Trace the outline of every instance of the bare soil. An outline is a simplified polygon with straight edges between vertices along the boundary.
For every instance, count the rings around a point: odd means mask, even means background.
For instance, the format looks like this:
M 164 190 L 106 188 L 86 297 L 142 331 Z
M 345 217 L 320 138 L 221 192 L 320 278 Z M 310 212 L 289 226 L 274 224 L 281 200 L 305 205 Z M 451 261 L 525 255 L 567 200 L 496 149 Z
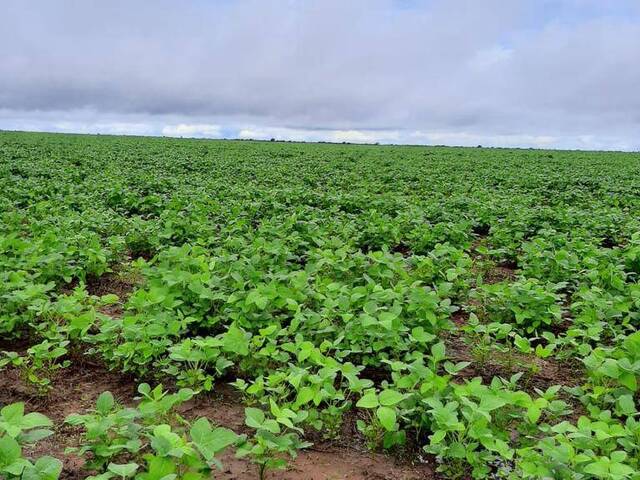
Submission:
M 132 404 L 136 395 L 136 382 L 133 378 L 107 370 L 103 365 L 92 361 L 76 362 L 53 379 L 53 387 L 48 396 L 43 398 L 33 396 L 32 391 L 22 380 L 16 370 L 4 370 L 0 376 L 0 405 L 21 401 L 25 402 L 27 411 L 37 411 L 46 415 L 55 422 L 55 434 L 39 443 L 25 453 L 31 456 L 53 455 L 63 461 L 62 479 L 75 480 L 86 478 L 90 473 L 83 469 L 83 460 L 77 456 L 64 454 L 65 448 L 77 446 L 80 440 L 80 430 L 63 424 L 66 416 L 72 413 L 84 413 L 94 407 L 97 398 L 102 391 L 110 390 L 120 403 Z M 311 448 L 300 452 L 297 458 L 284 470 L 268 472 L 267 479 L 272 480 L 418 480 L 437 478 L 434 473 L 434 466 L 427 463 L 412 465 L 408 460 L 395 458 L 389 455 L 369 452 L 359 439 L 347 438 L 334 442 L 318 442 Z M 206 417 L 215 424 L 229 428 L 239 433 L 248 433 L 244 424 L 244 407 L 238 394 L 229 386 L 224 384 L 217 387 L 214 393 L 199 396 L 180 406 L 180 412 L 185 418 Z M 227 451 L 220 457 L 225 469 L 215 474 L 215 479 L 230 480 L 253 480 L 258 478 L 257 468 L 247 460 L 235 458 L 233 451 Z
M 472 363 L 459 373 L 464 378 L 482 377 L 485 383 L 489 383 L 494 376 L 499 376 L 506 379 L 517 373 L 521 372 L 525 374 L 520 382 L 522 388 L 530 389 L 534 387 L 544 390 L 553 385 L 577 386 L 583 381 L 583 370 L 581 366 L 573 363 L 559 361 L 552 358 L 543 359 L 533 355 L 527 355 L 516 352 L 504 353 L 493 350 L 484 363 L 480 366 L 472 351 L 472 346 L 466 343 L 461 335 L 452 335 L 447 340 L 447 353 L 455 362 L 466 361 Z
M 511 281 L 515 280 L 516 276 L 516 269 L 511 267 L 510 265 L 501 264 L 487 270 L 484 275 L 483 278 L 484 283 L 489 284 L 499 283 L 505 281 Z
M 99 312 L 114 317 L 120 317 L 124 312 L 123 306 L 137 285 L 138 279 L 128 277 L 121 272 L 111 272 L 98 277 L 91 277 L 87 279 L 87 292 L 92 295 L 97 296 L 102 296 L 110 294 L 116 294 L 120 301 L 114 304 L 101 307 Z

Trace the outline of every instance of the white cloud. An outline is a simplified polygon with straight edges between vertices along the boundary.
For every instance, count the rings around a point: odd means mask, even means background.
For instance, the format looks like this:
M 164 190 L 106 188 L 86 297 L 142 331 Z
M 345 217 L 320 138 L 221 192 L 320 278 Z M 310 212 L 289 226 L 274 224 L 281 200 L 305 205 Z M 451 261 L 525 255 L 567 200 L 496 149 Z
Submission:
M 522 134 L 502 135 L 488 135 L 480 133 L 476 133 L 449 131 L 424 131 L 386 130 L 336 130 L 314 129 L 296 129 L 281 127 L 268 127 L 252 126 L 241 129 L 238 138 L 266 140 L 272 138 L 279 140 L 308 141 L 346 142 L 350 143 L 413 144 L 472 146 L 480 144 L 487 146 L 506 146 L 521 147 L 550 148 L 567 140 L 559 137 L 542 135 L 535 136 Z M 584 146 L 592 144 L 582 138 L 572 138 L 573 145 L 580 145 Z
M 306 129 L 301 129 L 282 127 L 274 127 L 253 125 L 241 127 L 237 135 L 238 138 L 245 139 L 267 140 L 273 138 L 277 140 L 304 141 L 327 141 L 326 133 L 320 130 Z
M 399 131 L 370 130 L 366 131 L 358 130 L 337 130 L 329 133 L 329 141 L 338 142 L 365 143 L 374 143 L 378 142 L 385 143 L 391 143 L 399 141 L 401 137 Z
M 162 132 L 163 136 L 180 137 L 215 138 L 222 138 L 222 129 L 220 125 L 204 124 L 187 124 L 183 123 L 176 125 L 167 125 L 162 128 Z
M 488 146 L 551 148 L 558 143 L 562 139 L 552 136 L 544 136 L 546 135 L 535 136 L 523 134 L 501 135 L 490 135 L 474 133 L 460 132 L 429 132 L 415 131 L 408 135 L 408 138 L 412 139 L 417 143 L 440 144 L 446 145 L 469 146 L 475 146 L 479 145 Z
M 510 59 L 513 54 L 513 50 L 509 48 L 499 45 L 498 45 L 478 51 L 471 59 L 469 63 L 473 69 L 478 70 L 490 69 L 501 63 L 506 62 Z
M 62 121 L 53 123 L 51 130 L 57 132 L 79 133 L 98 134 L 125 135 L 154 135 L 154 130 L 149 124 L 143 123 L 112 122 L 104 123 L 83 123 L 76 121 Z
M 320 141 L 342 143 L 340 142 L 357 143 L 392 143 L 401 141 L 402 137 L 401 132 L 388 130 L 354 130 L 300 129 L 281 127 L 268 127 L 253 126 L 241 128 L 238 134 L 238 138 L 247 139 L 257 139 L 264 140 L 274 138 L 278 140 L 309 141 Z

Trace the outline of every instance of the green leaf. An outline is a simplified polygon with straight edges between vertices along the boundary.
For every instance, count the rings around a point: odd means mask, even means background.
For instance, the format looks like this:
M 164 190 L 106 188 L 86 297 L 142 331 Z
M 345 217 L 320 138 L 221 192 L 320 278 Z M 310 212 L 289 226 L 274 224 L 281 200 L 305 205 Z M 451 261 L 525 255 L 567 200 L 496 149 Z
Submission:
M 256 298 L 255 303 L 256 305 L 259 309 L 264 310 L 266 307 L 268 303 L 268 297 L 264 296 L 260 296 Z
M 305 386 L 300 389 L 297 396 L 296 401 L 296 405 L 303 405 L 309 402 L 314 398 L 315 392 L 313 388 L 308 386 Z
M 430 443 L 431 445 L 435 445 L 441 442 L 446 436 L 447 432 L 444 430 L 436 430 L 430 437 Z
M 611 474 L 611 478 L 618 479 L 629 478 L 633 478 L 633 474 L 637 474 L 636 470 L 628 465 L 621 463 L 612 463 L 609 468 Z
M 363 408 L 375 408 L 379 405 L 376 393 L 374 392 L 369 392 L 360 398 L 360 400 L 356 403 L 356 407 Z
M 594 475 L 600 478 L 609 478 L 609 462 L 604 462 L 602 459 L 595 462 L 589 464 L 585 466 L 584 471 L 586 473 Z
M 481 397 L 479 409 L 485 412 L 489 412 L 499 408 L 505 405 L 506 401 L 496 395 L 490 394 L 488 393 Z
M 249 342 L 245 333 L 242 329 L 238 328 L 234 322 L 229 328 L 225 334 L 223 340 L 223 350 L 229 352 L 235 353 L 244 356 L 248 355 L 249 351 L 248 346 L 249 346 Z
M 623 395 L 618 398 L 617 403 L 618 408 L 620 412 L 625 415 L 633 415 L 636 411 L 635 403 L 632 395 L 626 394 L 628 395 Z
M 601 373 L 612 378 L 619 378 L 620 372 L 616 360 L 609 358 L 607 358 L 602 364 L 599 369 Z
M 268 419 L 266 420 L 265 420 L 261 427 L 262 428 L 274 434 L 280 433 L 280 427 L 277 421 L 272 419 Z
M 381 326 L 389 330 L 393 329 L 393 321 L 398 317 L 397 313 L 387 311 L 383 311 L 379 313 L 378 318 Z
M 445 347 L 445 346 L 444 342 L 440 342 L 436 344 L 434 344 L 431 348 L 431 356 L 433 357 L 433 361 L 438 362 L 446 358 Z
M 245 421 L 246 425 L 252 428 L 257 429 L 261 428 L 265 420 L 265 416 L 263 411 L 259 409 L 251 407 L 247 407 L 249 408 L 245 408 L 245 417 L 246 417 Z
M 125 478 L 133 476 L 139 467 L 136 463 L 121 464 L 109 463 L 108 468 L 107 466 L 107 470 L 122 478 Z
M 404 395 L 394 390 L 389 389 L 382 391 L 379 395 L 379 401 L 380 405 L 387 406 L 392 406 L 400 402 L 404 399 Z
M 425 329 L 422 327 L 416 327 L 412 329 L 411 334 L 415 341 L 422 343 L 428 343 L 432 341 L 436 338 L 435 335 L 425 332 Z
M 527 416 L 528 420 L 532 423 L 536 423 L 540 417 L 541 415 L 541 410 L 538 406 L 534 405 L 530 405 L 527 410 Z
M 98 397 L 96 405 L 96 409 L 98 413 L 102 415 L 107 415 L 111 411 L 115 404 L 114 396 L 109 391 L 105 391 Z
M 62 470 L 62 462 L 55 458 L 48 456 L 40 457 L 33 466 L 27 466 L 24 470 L 22 477 L 22 480 L 57 480 Z
M 366 313 L 370 315 L 374 315 L 378 308 L 376 303 L 372 301 L 366 302 L 363 308 Z
M 24 414 L 24 402 L 18 402 L 16 403 L 10 404 L 4 407 L 0 411 L 0 415 L 5 422 L 15 425 L 19 424 Z
M 630 390 L 634 392 L 638 390 L 636 375 L 632 373 L 628 372 L 622 372 L 618 380 L 621 384 Z
M 54 433 L 52 430 L 44 429 L 34 429 L 23 433 L 18 437 L 21 444 L 32 444 L 43 439 L 48 437 Z
M 7 435 L 0 437 L 0 467 L 10 465 L 20 458 L 21 454 L 21 448 L 17 441 L 11 437 Z
M 233 431 L 225 428 L 219 427 L 212 430 L 210 423 L 206 418 L 200 418 L 195 422 L 191 428 L 190 433 L 192 440 L 207 462 L 211 462 L 216 454 L 220 452 L 237 441 L 238 437 Z
M 24 416 L 21 423 L 22 423 L 23 428 L 27 429 L 39 427 L 45 427 L 52 426 L 53 422 L 49 418 L 42 414 L 36 412 L 32 412 Z
M 86 480 L 108 480 L 112 479 L 115 475 L 111 472 L 107 471 L 98 475 L 92 476 L 87 477 Z
M 381 406 L 377 409 L 376 414 L 381 424 L 387 431 L 391 431 L 395 430 L 396 424 L 396 413 L 394 409 L 385 406 Z
M 100 302 L 105 305 L 111 305 L 116 303 L 120 300 L 119 299 L 118 295 L 114 294 L 107 294 L 100 297 Z
M 138 475 L 135 479 L 144 480 L 173 480 L 177 477 L 174 473 L 176 469 L 175 463 L 169 458 L 162 457 L 151 455 L 146 455 L 145 459 L 147 463 L 147 472 Z

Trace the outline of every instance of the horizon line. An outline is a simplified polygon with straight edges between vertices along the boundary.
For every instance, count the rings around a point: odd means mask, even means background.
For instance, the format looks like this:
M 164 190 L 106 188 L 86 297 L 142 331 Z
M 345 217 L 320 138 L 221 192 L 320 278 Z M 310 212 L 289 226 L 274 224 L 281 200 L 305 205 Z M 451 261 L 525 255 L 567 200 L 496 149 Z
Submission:
M 0 128 L 0 133 L 13 133 L 84 136 L 117 137 L 145 138 L 183 140 L 214 141 L 239 142 L 284 143 L 300 144 L 333 145 L 367 146 L 384 147 L 411 147 L 434 148 L 485 149 L 516 150 L 529 150 L 547 152 L 559 151 L 564 152 L 605 153 L 639 154 L 640 150 L 594 150 L 575 148 L 550 148 L 507 146 L 484 146 L 480 144 L 475 146 L 448 144 L 397 143 L 375 142 L 348 142 L 296 140 L 280 139 L 274 137 L 270 139 L 227 137 L 199 137 L 156 135 L 151 134 L 109 133 L 66 132 L 42 130 L 12 130 Z

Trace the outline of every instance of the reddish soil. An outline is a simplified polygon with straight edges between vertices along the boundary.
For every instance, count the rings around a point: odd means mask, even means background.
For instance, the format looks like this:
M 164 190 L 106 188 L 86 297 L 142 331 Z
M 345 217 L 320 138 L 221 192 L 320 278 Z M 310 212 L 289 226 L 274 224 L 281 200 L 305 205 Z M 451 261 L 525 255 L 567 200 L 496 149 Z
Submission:
M 462 328 L 466 325 L 469 318 L 469 314 L 463 310 L 459 310 L 453 314 L 451 318 L 453 322 L 456 326 L 458 328 Z
M 485 383 L 490 383 L 494 376 L 499 376 L 506 379 L 519 372 L 525 372 L 519 384 L 526 390 L 531 390 L 535 387 L 544 390 L 553 385 L 577 386 L 583 381 L 583 370 L 581 366 L 574 363 L 562 362 L 552 358 L 543 359 L 533 355 L 527 355 L 516 352 L 504 353 L 492 350 L 482 365 L 478 364 L 472 352 L 472 346 L 465 342 L 462 336 L 454 334 L 447 339 L 447 353 L 455 362 L 466 361 L 472 363 L 459 373 L 464 378 L 482 377 Z
M 94 406 L 98 395 L 106 390 L 111 391 L 118 400 L 125 402 L 135 394 L 134 382 L 129 378 L 113 374 L 102 367 L 87 363 L 83 365 L 78 364 L 60 373 L 53 381 L 53 387 L 46 398 L 34 397 L 32 389 L 26 386 L 15 370 L 3 370 L 0 379 L 0 405 L 21 401 L 26 403 L 25 411 L 37 411 L 48 416 L 55 424 L 55 434 L 41 441 L 33 448 L 28 450 L 28 454 L 34 456 L 51 455 L 63 461 L 63 479 L 82 479 L 89 475 L 82 471 L 83 460 L 73 455 L 64 455 L 65 448 L 77 445 L 80 438 L 79 430 L 63 424 L 65 417 L 72 413 L 83 413 Z
M 101 313 L 114 317 L 121 317 L 124 311 L 123 307 L 131 293 L 137 287 L 137 280 L 123 275 L 116 272 L 111 273 L 107 273 L 99 277 L 87 278 L 87 288 L 89 294 L 96 296 L 103 296 L 109 294 L 114 294 L 118 296 L 120 302 L 110 305 L 104 306 L 99 309 Z
M 102 365 L 88 361 L 82 363 L 78 361 L 53 379 L 53 388 L 46 398 L 33 397 L 31 390 L 24 384 L 15 370 L 4 370 L 0 376 L 0 405 L 20 401 L 25 401 L 27 411 L 38 411 L 50 417 L 56 425 L 55 434 L 39 443 L 26 453 L 31 456 L 51 455 L 61 459 L 64 463 L 62 478 L 68 480 L 84 479 L 90 474 L 83 469 L 83 460 L 77 456 L 64 454 L 65 448 L 78 445 L 80 434 L 79 429 L 63 425 L 64 418 L 71 413 L 83 413 L 92 408 L 99 394 L 108 389 L 122 404 L 132 404 L 135 396 L 137 382 L 129 377 L 110 372 Z M 266 478 L 273 480 L 415 480 L 436 478 L 429 464 L 414 465 L 387 455 L 368 452 L 362 443 L 351 438 L 335 442 L 319 442 L 309 449 L 302 451 L 286 470 L 269 472 Z M 244 424 L 244 407 L 236 391 L 226 385 L 220 385 L 214 393 L 200 396 L 180 406 L 180 413 L 188 418 L 205 416 L 215 423 L 241 433 L 248 433 Z M 258 478 L 257 467 L 244 459 L 237 459 L 232 451 L 227 451 L 221 457 L 225 469 L 215 474 L 215 479 L 230 480 L 253 480 Z
M 480 274 L 484 283 L 489 284 L 498 283 L 504 281 L 512 281 L 516 279 L 517 263 L 509 260 L 497 263 L 478 252 L 478 248 L 482 246 L 486 246 L 486 237 L 481 235 L 472 243 L 469 254 L 474 261 L 473 270 L 475 274 Z
M 505 281 L 511 281 L 515 280 L 516 275 L 516 271 L 513 267 L 505 265 L 497 265 L 487 270 L 484 274 L 483 279 L 484 283 L 489 284 L 497 283 Z
M 111 273 L 107 273 L 99 277 L 91 277 L 87 279 L 87 290 L 91 295 L 100 296 L 110 294 L 116 294 L 121 300 L 125 300 L 136 285 L 135 281 L 116 272 Z

